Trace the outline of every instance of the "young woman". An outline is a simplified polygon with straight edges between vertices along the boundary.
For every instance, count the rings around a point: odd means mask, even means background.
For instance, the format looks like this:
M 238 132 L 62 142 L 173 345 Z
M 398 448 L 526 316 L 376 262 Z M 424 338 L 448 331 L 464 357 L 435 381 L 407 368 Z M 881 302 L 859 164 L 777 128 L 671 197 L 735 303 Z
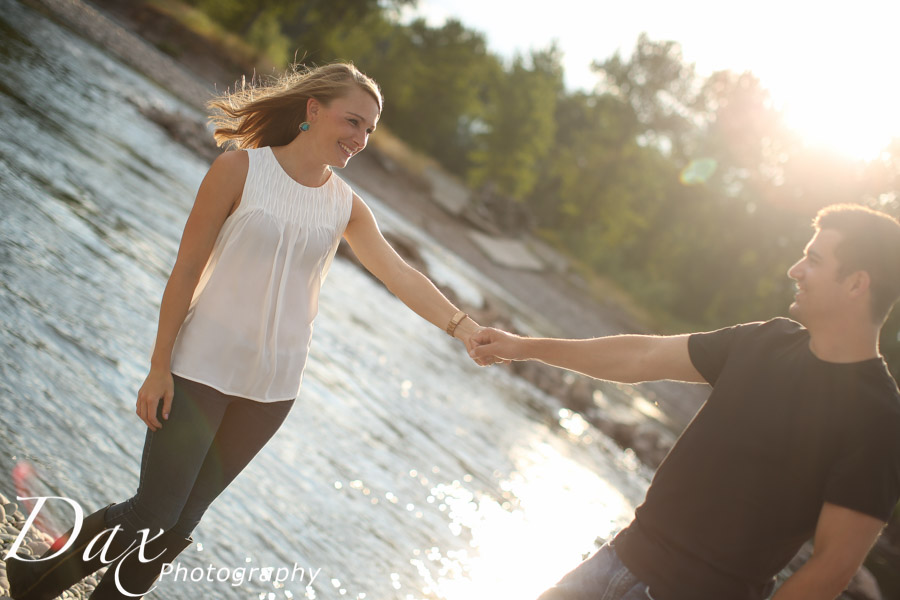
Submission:
M 138 393 L 136 413 L 148 425 L 136 495 L 88 516 L 65 552 L 57 552 L 74 532 L 67 533 L 38 561 L 9 560 L 6 567 L 14 600 L 50 599 L 117 556 L 93 594 L 94 599 L 137 597 L 151 588 L 163 566 L 190 544 L 190 535 L 209 506 L 280 427 L 298 393 L 307 356 L 319 290 L 342 235 L 365 267 L 419 315 L 469 346 L 478 325 L 449 302 L 426 277 L 406 264 L 383 238 L 367 205 L 331 169 L 344 167 L 352 156 L 363 150 L 379 119 L 383 101 L 378 84 L 348 63 L 290 72 L 270 86 L 245 88 L 212 101 L 217 142 L 238 148 L 218 156 L 203 180 L 183 233 L 179 252 L 162 299 L 157 336 L 149 372 Z M 105 557 L 98 551 L 108 541 Z

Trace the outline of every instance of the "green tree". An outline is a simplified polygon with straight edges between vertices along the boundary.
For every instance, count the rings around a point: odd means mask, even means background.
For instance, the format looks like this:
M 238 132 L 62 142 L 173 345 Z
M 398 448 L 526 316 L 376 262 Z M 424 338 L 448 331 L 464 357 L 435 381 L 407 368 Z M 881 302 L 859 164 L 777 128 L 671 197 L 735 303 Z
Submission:
M 617 53 L 606 61 L 592 63 L 594 70 L 601 78 L 599 87 L 601 91 L 621 98 L 632 105 L 639 122 L 643 125 L 644 142 L 656 145 L 677 159 L 681 159 L 690 154 L 692 149 L 692 139 L 698 124 L 696 112 L 702 108 L 702 97 L 699 92 L 699 86 L 693 65 L 684 63 L 679 43 L 670 41 L 653 41 L 643 32 L 630 58 L 626 61 Z
M 327 31 L 335 28 L 346 22 L 362 20 L 373 14 L 379 14 L 387 10 L 395 10 L 405 5 L 414 3 L 414 0 L 306 0 L 300 3 L 293 0 L 187 0 L 188 3 L 198 7 L 231 31 L 245 36 L 257 21 L 267 15 L 277 16 L 280 20 L 282 33 L 293 39 L 314 39 L 315 35 L 310 35 L 314 30 Z
M 449 20 L 441 27 L 431 28 L 421 19 L 406 25 L 394 25 L 390 37 L 376 43 L 379 56 L 373 57 L 371 74 L 381 83 L 387 97 L 383 119 L 394 132 L 411 145 L 429 154 L 457 174 L 465 173 L 477 126 L 483 116 L 488 85 L 503 73 L 496 57 L 489 53 L 483 35 L 465 27 L 459 21 Z
M 415 0 L 306 0 L 302 3 L 291 0 L 185 0 L 190 4 L 196 6 L 229 30 L 243 37 L 252 45 L 271 56 L 278 64 L 285 64 L 293 59 L 295 49 L 301 58 L 309 62 L 322 63 L 334 59 L 328 40 L 339 30 L 398 9 L 406 4 L 412 4 Z
M 561 53 L 554 45 L 547 50 L 532 52 L 529 65 L 520 55 L 513 59 L 511 67 L 493 81 L 483 124 L 484 131 L 479 135 L 476 148 L 471 154 L 471 168 L 468 175 L 470 183 L 477 187 L 488 185 L 494 187 L 500 194 L 522 201 L 534 187 L 553 143 L 555 132 L 554 114 L 557 101 L 563 90 L 562 78 Z

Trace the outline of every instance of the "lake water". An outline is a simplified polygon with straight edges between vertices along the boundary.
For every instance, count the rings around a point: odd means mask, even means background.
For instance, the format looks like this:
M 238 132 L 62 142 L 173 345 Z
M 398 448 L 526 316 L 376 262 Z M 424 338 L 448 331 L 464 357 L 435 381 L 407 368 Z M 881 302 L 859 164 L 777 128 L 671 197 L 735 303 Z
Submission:
M 302 393 L 281 431 L 213 506 L 195 533 L 196 544 L 182 555 L 181 564 L 203 579 L 192 583 L 163 580 L 158 598 L 277 598 L 462 599 L 533 598 L 593 549 L 595 541 L 627 523 L 647 487 L 649 472 L 573 414 L 547 425 L 541 408 L 554 402 L 503 369 L 481 369 L 471 364 L 461 345 L 410 312 L 386 290 L 349 263 L 336 259 L 325 285 Z M 137 110 L 143 103 L 189 114 L 193 110 L 107 54 L 13 0 L 0 0 L 0 427 L 0 492 L 11 498 L 18 493 L 72 497 L 88 510 L 131 496 L 136 486 L 144 426 L 134 414 L 134 396 L 146 372 L 162 292 L 193 197 L 208 164 L 173 141 Z M 384 228 L 405 232 L 419 241 L 434 273 L 470 298 L 490 284 L 362 189 L 357 189 L 371 204 Z M 247 580 L 250 566 L 291 569 L 294 582 Z M 49 526 L 64 529 L 72 515 L 59 502 L 49 508 Z

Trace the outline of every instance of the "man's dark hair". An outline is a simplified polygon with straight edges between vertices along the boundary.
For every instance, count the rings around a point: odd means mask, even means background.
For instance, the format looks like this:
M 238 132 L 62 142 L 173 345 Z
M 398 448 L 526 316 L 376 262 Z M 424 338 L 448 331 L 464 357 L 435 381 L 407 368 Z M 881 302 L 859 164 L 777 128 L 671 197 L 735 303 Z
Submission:
M 819 211 L 814 221 L 815 230 L 830 229 L 838 232 L 843 236 L 834 251 L 840 265 L 838 276 L 842 278 L 857 271 L 866 271 L 870 279 L 872 319 L 877 323 L 883 323 L 900 294 L 900 222 L 888 215 L 860 205 L 842 204 L 825 207 Z

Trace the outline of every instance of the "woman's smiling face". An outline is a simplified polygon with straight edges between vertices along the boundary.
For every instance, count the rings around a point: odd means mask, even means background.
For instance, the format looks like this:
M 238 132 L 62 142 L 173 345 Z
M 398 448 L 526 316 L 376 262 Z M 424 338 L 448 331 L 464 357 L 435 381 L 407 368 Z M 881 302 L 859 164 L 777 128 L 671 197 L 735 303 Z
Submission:
M 369 93 L 355 84 L 346 95 L 336 98 L 326 105 L 312 99 L 308 107 L 308 120 L 311 125 L 309 132 L 301 135 L 314 134 L 322 161 L 331 166 L 340 168 L 345 167 L 351 157 L 364 149 L 367 144 L 369 136 L 375 129 L 380 115 L 378 103 Z

